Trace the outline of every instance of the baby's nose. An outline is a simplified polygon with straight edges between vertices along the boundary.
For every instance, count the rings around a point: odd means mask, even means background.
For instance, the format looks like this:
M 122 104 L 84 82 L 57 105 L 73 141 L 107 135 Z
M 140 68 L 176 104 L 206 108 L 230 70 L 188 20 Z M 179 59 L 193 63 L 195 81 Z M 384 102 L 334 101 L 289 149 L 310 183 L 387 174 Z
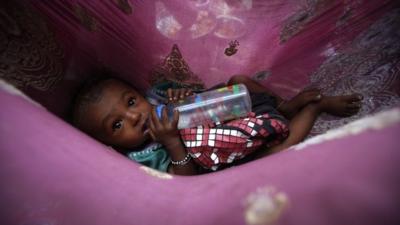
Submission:
M 125 115 L 128 119 L 132 121 L 132 123 L 138 123 L 136 122 L 140 121 L 141 117 L 141 114 L 139 113 L 128 111 L 127 111 Z

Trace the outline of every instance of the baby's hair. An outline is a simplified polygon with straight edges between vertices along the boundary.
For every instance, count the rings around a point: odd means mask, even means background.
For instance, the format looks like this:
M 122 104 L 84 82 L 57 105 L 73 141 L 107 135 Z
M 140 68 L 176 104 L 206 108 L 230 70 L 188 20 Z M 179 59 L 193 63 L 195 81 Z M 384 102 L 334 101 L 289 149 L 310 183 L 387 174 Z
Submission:
M 105 82 L 109 80 L 114 79 L 110 76 L 105 76 L 101 75 L 101 76 L 92 77 L 85 81 L 77 93 L 73 102 L 72 115 L 72 123 L 79 128 L 79 126 L 81 123 L 82 115 L 84 114 L 87 105 L 98 102 L 101 100 L 103 92 Z
M 78 91 L 74 98 L 72 106 L 71 115 L 71 121 L 74 126 L 82 130 L 81 124 L 82 126 L 82 120 L 88 105 L 99 102 L 102 99 L 106 81 L 115 80 L 128 85 L 133 86 L 122 79 L 115 77 L 113 73 L 106 71 L 105 73 L 104 71 L 89 77 L 89 79 L 85 81 Z

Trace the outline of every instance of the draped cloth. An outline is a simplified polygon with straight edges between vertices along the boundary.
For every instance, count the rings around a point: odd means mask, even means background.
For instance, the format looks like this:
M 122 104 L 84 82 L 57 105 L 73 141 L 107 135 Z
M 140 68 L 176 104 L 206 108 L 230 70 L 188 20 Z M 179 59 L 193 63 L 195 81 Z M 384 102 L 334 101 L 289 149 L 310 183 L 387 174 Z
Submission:
M 320 88 L 327 96 L 358 92 L 364 96 L 361 112 L 353 117 L 342 119 L 325 115 L 318 119 L 311 135 L 320 134 L 359 118 L 399 105 L 399 31 L 399 2 L 393 0 L 377 1 L 312 1 L 252 0 L 230 1 L 225 0 L 159 1 L 119 0 L 102 1 L 62 0 L 54 1 L 8 1 L 2 2 L 0 40 L 0 76 L 23 89 L 52 112 L 64 118 L 68 116 L 68 112 L 75 92 L 85 78 L 96 75 L 92 70 L 99 67 L 111 69 L 120 77 L 129 81 L 144 92 L 156 81 L 173 80 L 178 83 L 195 85 L 199 90 L 225 82 L 234 74 L 244 74 L 257 80 L 270 89 L 285 98 L 290 98 L 303 89 L 311 86 Z M 175 43 L 179 48 L 173 47 Z
M 61 120 L 67 118 L 70 104 L 77 89 L 86 77 L 95 76 L 93 69 L 109 69 L 144 92 L 156 81 L 174 80 L 184 84 L 188 82 L 206 88 L 226 81 L 234 74 L 243 74 L 257 80 L 265 86 L 285 98 L 290 98 L 305 88 L 318 87 L 326 96 L 358 92 L 364 96 L 361 111 L 356 115 L 345 119 L 322 115 L 316 122 L 311 135 L 319 134 L 370 114 L 398 106 L 400 90 L 400 2 L 396 0 L 233 0 L 61 0 L 53 1 L 17 0 L 0 2 L 0 78 L 16 86 L 46 108 L 40 107 L 20 97 L 21 93 L 0 82 L 0 181 L 0 220 L 5 224 L 200 224 L 353 224 L 357 225 L 388 224 L 399 224 L 399 167 L 398 134 L 400 129 L 398 109 L 344 132 L 341 130 L 321 136 L 332 141 L 304 147 L 301 151 L 290 150 L 218 172 L 189 178 L 160 173 L 135 163 L 80 132 Z M 332 140 L 336 134 L 347 138 Z M 179 53 L 172 47 L 179 46 Z

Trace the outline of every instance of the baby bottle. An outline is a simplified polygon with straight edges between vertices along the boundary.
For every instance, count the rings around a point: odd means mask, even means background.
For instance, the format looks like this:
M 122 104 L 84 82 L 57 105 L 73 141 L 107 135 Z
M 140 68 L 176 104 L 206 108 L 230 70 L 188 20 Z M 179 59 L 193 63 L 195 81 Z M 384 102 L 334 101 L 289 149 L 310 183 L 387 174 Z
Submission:
M 242 84 L 237 84 L 193 95 L 186 98 L 176 103 L 172 103 L 167 105 L 159 105 L 156 107 L 156 111 L 159 118 L 161 118 L 163 108 L 166 107 L 168 115 L 171 119 L 174 109 L 178 110 L 180 114 L 178 124 L 178 129 L 188 128 L 211 123 L 215 123 L 234 119 L 245 116 L 251 111 L 251 100 L 247 88 Z

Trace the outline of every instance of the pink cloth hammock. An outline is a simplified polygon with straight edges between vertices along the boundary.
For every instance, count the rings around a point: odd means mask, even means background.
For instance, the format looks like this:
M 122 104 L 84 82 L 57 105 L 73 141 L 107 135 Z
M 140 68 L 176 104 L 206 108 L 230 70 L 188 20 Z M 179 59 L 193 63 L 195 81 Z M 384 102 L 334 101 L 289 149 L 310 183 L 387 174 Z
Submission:
M 398 161 L 399 157 L 397 134 L 400 130 L 399 122 L 345 138 L 307 147 L 300 151 L 291 150 L 219 172 L 195 177 L 182 177 L 159 173 L 134 163 L 75 129 L 61 119 L 67 118 L 72 97 L 83 80 L 92 75 L 91 70 L 109 68 L 144 91 L 162 71 L 176 71 L 165 78 L 211 86 L 226 81 L 232 74 L 244 74 L 254 78 L 284 97 L 290 98 L 304 88 L 318 87 L 326 94 L 361 93 L 364 97 L 362 111 L 354 117 L 340 119 L 324 115 L 317 122 L 310 136 L 320 134 L 370 114 L 399 106 L 400 30 L 400 4 L 396 1 L 361 0 L 355 1 L 209 0 L 167 1 L 113 0 L 94 1 L 88 0 L 37 1 L 22 0 L 0 2 L 0 77 L 23 91 L 46 108 L 40 107 L 17 95 L 2 81 L 0 91 L 0 101 L 3 106 L 0 112 L 0 220 L 2 224 L 267 224 L 397 224 L 400 219 L 398 215 L 400 182 Z M 184 59 L 170 61 L 166 60 L 174 43 L 178 45 Z M 395 118 L 399 113 L 398 109 L 394 111 Z

